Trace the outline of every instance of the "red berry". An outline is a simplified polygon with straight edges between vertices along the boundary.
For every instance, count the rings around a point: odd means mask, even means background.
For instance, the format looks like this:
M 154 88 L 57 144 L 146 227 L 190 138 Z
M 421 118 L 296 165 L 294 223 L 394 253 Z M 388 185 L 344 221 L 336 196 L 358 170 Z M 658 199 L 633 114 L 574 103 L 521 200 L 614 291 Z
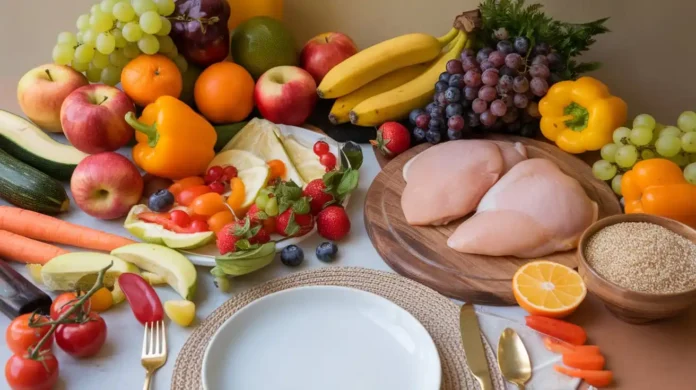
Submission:
M 386 157 L 393 157 L 402 153 L 410 147 L 410 133 L 404 126 L 397 122 L 386 122 L 377 130 L 377 139 L 370 141 L 372 145 L 377 147 Z
M 208 170 L 204 178 L 205 183 L 208 184 L 214 182 L 218 180 L 222 177 L 223 173 L 223 168 L 219 166 L 213 166 L 208 169 Z
M 191 223 L 191 218 L 188 213 L 182 210 L 174 210 L 169 213 L 170 218 L 177 226 L 182 227 L 186 227 L 190 225 Z
M 190 230 L 195 233 L 204 232 L 210 231 L 209 227 L 206 221 L 205 221 L 199 219 L 192 221 L 189 227 Z
M 327 171 L 334 169 L 336 165 L 337 159 L 336 161 L 336 156 L 331 153 L 327 153 L 320 156 L 320 163 L 327 168 Z
M 430 119 L 430 115 L 426 114 L 421 114 L 416 117 L 416 126 L 422 129 L 427 129 L 429 125 Z
M 325 238 L 336 241 L 345 237 L 350 232 L 351 224 L 348 215 L 342 207 L 333 205 L 327 207 L 319 213 L 316 220 L 318 234 Z
M 328 153 L 330 149 L 328 144 L 326 142 L 322 141 L 318 141 L 313 145 L 313 150 L 316 155 L 321 157 L 322 156 Z
M 238 171 L 236 167 L 232 166 L 227 166 L 223 169 L 222 180 L 224 182 L 230 182 L 231 179 L 237 177 L 238 173 Z
M 326 186 L 322 179 L 315 179 L 307 184 L 303 191 L 303 195 L 310 198 L 310 206 L 312 215 L 317 215 L 323 208 L 327 203 L 334 200 L 334 196 L 330 193 L 325 192 Z
M 216 182 L 213 182 L 208 185 L 211 190 L 219 194 L 223 194 L 225 191 L 225 184 L 222 183 L 218 181 L 214 181 Z

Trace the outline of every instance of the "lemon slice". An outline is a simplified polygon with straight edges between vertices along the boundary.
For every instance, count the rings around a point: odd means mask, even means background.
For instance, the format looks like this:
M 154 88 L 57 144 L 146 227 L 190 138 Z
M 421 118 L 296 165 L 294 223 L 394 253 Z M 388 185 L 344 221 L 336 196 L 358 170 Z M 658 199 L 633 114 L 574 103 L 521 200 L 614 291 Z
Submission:
M 270 170 L 268 166 L 264 164 L 264 165 L 243 170 L 238 172 L 238 176 L 244 184 L 245 190 L 245 198 L 242 207 L 246 208 L 254 202 L 258 194 L 262 188 L 266 187 L 270 174 Z
M 265 166 L 266 164 L 262 159 L 258 157 L 253 153 L 244 150 L 232 149 L 217 154 L 208 166 L 208 168 L 215 166 L 223 166 L 232 165 L 240 171 L 259 166 Z
M 320 162 L 319 157 L 315 154 L 311 148 L 305 146 L 292 136 L 285 136 L 281 140 L 290 158 L 304 181 L 308 183 L 316 179 L 322 178 L 326 171 L 325 167 Z

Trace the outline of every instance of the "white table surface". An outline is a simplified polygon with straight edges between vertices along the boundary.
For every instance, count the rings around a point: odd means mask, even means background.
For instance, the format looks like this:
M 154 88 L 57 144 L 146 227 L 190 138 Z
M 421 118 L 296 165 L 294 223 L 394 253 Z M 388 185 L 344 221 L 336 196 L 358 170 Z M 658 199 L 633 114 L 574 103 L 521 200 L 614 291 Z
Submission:
M 60 381 L 57 389 L 138 389 L 142 387 L 144 371 L 140 364 L 140 356 L 143 328 L 135 319 L 127 302 L 123 302 L 103 314 L 108 326 L 107 343 L 96 357 L 79 360 L 70 357 L 55 347 L 60 366 Z M 168 331 L 169 357 L 167 363 L 154 376 L 153 389 L 162 390 L 169 389 L 175 360 L 180 349 L 195 326 L 234 294 L 271 279 L 281 277 L 297 271 L 332 266 L 321 262 L 314 255 L 315 247 L 324 240 L 316 234 L 300 244 L 305 253 L 305 262 L 295 269 L 284 266 L 277 255 L 273 263 L 260 271 L 232 280 L 233 287 L 230 293 L 223 293 L 216 289 L 208 267 L 198 267 L 198 290 L 195 298 L 197 319 L 192 326 L 185 329 L 169 322 Z M 360 182 L 348 206 L 352 227 L 350 235 L 339 243 L 339 258 L 332 264 L 338 266 L 357 266 L 393 272 L 374 249 L 364 227 L 363 206 L 367 190 L 380 169 L 370 146 L 363 144 L 364 163 L 360 170 Z M 511 322 L 492 317 L 479 317 L 481 327 L 491 345 L 496 348 L 499 335 L 505 327 L 511 326 L 518 330 L 529 350 L 535 368 L 533 378 L 528 384 L 528 389 L 559 390 L 576 388 L 578 380 L 569 380 L 555 373 L 550 363 L 558 361 L 558 357 L 551 354 L 544 349 L 538 336 Z M 94 219 L 79 211 L 73 202 L 69 213 L 61 215 L 62 219 L 129 236 L 121 226 L 122 220 L 107 222 Z M 522 322 L 525 313 L 520 307 L 500 307 L 482 306 L 477 309 Z M 169 286 L 157 287 L 157 291 L 162 301 L 181 298 Z M 6 346 L 0 350 L 0 362 L 4 363 L 11 355 Z M 0 329 L 5 329 L 11 320 L 0 315 Z M 25 267 L 14 262 L 13 267 L 28 278 Z M 130 151 L 122 148 L 121 153 L 129 157 Z M 3 378 L 0 388 L 6 385 Z M 1 199 L 0 204 L 7 204 Z

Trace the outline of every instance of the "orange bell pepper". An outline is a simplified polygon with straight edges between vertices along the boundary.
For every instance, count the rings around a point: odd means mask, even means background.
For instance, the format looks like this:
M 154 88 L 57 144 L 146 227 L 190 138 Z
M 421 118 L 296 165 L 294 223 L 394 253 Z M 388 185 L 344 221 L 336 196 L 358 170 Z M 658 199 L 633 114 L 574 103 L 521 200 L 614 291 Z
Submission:
M 687 182 L 680 167 L 673 162 L 665 159 L 651 159 L 638 162 L 632 169 L 622 176 L 621 187 L 625 202 L 625 213 L 642 213 L 656 215 L 676 220 L 692 227 L 696 227 L 696 186 Z

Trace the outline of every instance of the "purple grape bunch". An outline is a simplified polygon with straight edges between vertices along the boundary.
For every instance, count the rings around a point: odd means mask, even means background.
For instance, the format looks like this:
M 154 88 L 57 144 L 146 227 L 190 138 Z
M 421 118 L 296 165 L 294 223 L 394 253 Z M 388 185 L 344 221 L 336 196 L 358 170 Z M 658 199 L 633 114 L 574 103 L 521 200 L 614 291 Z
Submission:
M 450 60 L 446 65 L 446 71 L 441 74 L 435 86 L 434 100 L 423 109 L 413 110 L 409 116 L 413 131 L 413 138 L 417 143 L 424 142 L 437 143 L 448 140 L 455 140 L 474 136 L 478 133 L 497 132 L 533 137 L 538 136 L 540 115 L 538 109 L 538 101 L 546 95 L 553 84 L 562 79 L 559 74 L 563 66 L 563 58 L 544 42 L 532 46 L 527 37 L 513 37 L 501 36 L 494 47 L 484 47 L 477 51 L 465 48 L 460 59 Z

